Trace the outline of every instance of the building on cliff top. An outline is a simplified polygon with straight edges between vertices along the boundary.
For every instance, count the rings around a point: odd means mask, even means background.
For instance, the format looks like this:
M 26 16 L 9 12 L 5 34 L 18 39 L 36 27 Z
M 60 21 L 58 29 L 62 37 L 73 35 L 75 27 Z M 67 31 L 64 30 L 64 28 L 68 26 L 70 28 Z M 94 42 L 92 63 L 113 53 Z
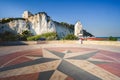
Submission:
M 34 15 L 32 13 L 28 11 L 24 11 L 23 15 L 22 13 L 22 18 L 28 19 L 27 18 Z

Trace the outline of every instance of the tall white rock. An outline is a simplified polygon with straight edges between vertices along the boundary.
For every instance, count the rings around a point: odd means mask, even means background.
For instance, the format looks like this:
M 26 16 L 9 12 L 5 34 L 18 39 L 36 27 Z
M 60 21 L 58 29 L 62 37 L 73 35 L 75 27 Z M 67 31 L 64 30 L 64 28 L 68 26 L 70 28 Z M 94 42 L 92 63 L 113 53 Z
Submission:
M 83 29 L 82 25 L 80 21 L 77 21 L 77 22 L 74 27 L 74 35 L 78 37 L 83 37 Z

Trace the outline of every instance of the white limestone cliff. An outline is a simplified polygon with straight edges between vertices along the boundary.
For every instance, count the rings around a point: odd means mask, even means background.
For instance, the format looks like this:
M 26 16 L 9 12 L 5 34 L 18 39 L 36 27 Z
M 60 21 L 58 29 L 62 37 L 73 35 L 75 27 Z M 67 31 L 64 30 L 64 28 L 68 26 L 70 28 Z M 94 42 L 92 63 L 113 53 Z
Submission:
M 28 30 L 28 28 L 26 26 L 26 21 L 24 20 L 14 20 L 12 21 L 11 21 L 7 23 L 4 24 L 0 24 L 0 32 L 9 31 L 15 33 L 22 33 L 23 30 Z
M 58 33 L 59 38 L 63 38 L 64 37 L 68 34 L 72 34 L 74 32 L 70 30 L 72 29 L 70 29 L 60 24 L 55 23 L 56 29 L 57 34 Z
M 42 13 L 38 14 L 37 14 L 28 18 L 28 22 L 30 27 L 30 31 L 35 35 L 38 35 L 43 33 L 52 32 L 56 32 L 56 29 L 54 24 L 52 20 L 49 20 L 46 14 Z
M 6 23 L 0 23 L 0 28 L 0 33 L 4 31 L 11 31 L 15 33 L 21 33 L 26 30 L 32 31 L 30 32 L 34 35 L 37 35 L 50 32 L 57 32 L 58 36 L 61 38 L 65 36 L 70 33 L 72 32 L 68 29 L 70 28 L 65 27 L 65 26 L 60 24 L 56 24 L 45 12 L 41 12 L 34 15 L 28 11 L 25 11 L 22 15 L 23 19 L 22 20 L 20 19 L 13 19 L 13 20 Z M 3 29 L 1 29 L 2 28 L 3 26 Z

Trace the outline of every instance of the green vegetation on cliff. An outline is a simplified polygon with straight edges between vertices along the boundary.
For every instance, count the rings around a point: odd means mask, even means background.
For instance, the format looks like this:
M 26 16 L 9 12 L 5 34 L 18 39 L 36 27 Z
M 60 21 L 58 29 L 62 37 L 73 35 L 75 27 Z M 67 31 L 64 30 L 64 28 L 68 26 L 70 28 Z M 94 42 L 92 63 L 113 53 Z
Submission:
M 56 40 L 58 38 L 57 33 L 53 32 L 48 32 L 50 33 L 45 33 L 40 35 L 32 36 L 27 38 L 28 41 L 36 41 L 40 39 L 41 38 L 45 38 L 47 40 Z
M 77 40 L 78 38 L 73 34 L 69 34 L 67 35 L 62 39 L 67 40 Z
M 3 24 L 7 23 L 14 20 L 26 20 L 23 18 L 2 18 L 4 19 L 0 20 L 0 23 Z
M 28 37 L 32 36 L 32 33 L 30 31 L 26 30 L 21 33 L 23 34 L 19 34 L 19 40 L 24 41 L 26 41 Z
M 60 22 L 54 21 L 54 23 L 55 23 L 62 26 L 69 28 L 73 30 L 74 30 L 74 25 L 73 24 L 69 24 L 65 22 Z

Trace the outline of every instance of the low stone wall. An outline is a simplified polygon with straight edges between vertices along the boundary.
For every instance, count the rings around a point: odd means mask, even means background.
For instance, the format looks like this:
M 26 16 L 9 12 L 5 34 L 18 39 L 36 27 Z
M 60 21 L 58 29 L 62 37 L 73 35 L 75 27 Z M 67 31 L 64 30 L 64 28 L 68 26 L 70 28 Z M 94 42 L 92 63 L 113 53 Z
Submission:
M 46 41 L 47 44 L 55 44 L 53 43 L 58 44 L 74 44 L 78 42 L 79 41 L 73 40 L 58 40 L 54 41 Z
M 116 46 L 120 46 L 120 41 L 83 41 L 83 44 L 90 44 L 101 45 L 105 45 Z M 80 44 L 80 41 L 76 40 L 72 41 L 73 40 L 61 40 L 57 41 L 38 41 L 38 44 Z
M 0 46 L 8 46 L 21 45 L 30 45 L 37 44 L 37 42 L 35 41 L 7 41 L 5 42 L 0 42 Z
M 68 40 L 57 40 L 55 41 L 37 41 L 37 44 L 74 44 L 78 42 L 79 41 L 74 40 L 76 41 Z
M 76 40 L 61 40 L 57 41 L 58 40 L 54 41 L 21 41 L 7 42 L 0 42 L 0 46 L 5 46 L 18 45 L 29 45 L 42 44 L 80 44 L 80 41 Z M 83 44 L 90 44 L 101 45 L 105 45 L 116 46 L 120 46 L 120 41 L 83 41 Z
M 92 44 L 101 45 L 105 45 L 116 46 L 120 46 L 120 41 L 85 41 L 82 43 L 87 44 Z

